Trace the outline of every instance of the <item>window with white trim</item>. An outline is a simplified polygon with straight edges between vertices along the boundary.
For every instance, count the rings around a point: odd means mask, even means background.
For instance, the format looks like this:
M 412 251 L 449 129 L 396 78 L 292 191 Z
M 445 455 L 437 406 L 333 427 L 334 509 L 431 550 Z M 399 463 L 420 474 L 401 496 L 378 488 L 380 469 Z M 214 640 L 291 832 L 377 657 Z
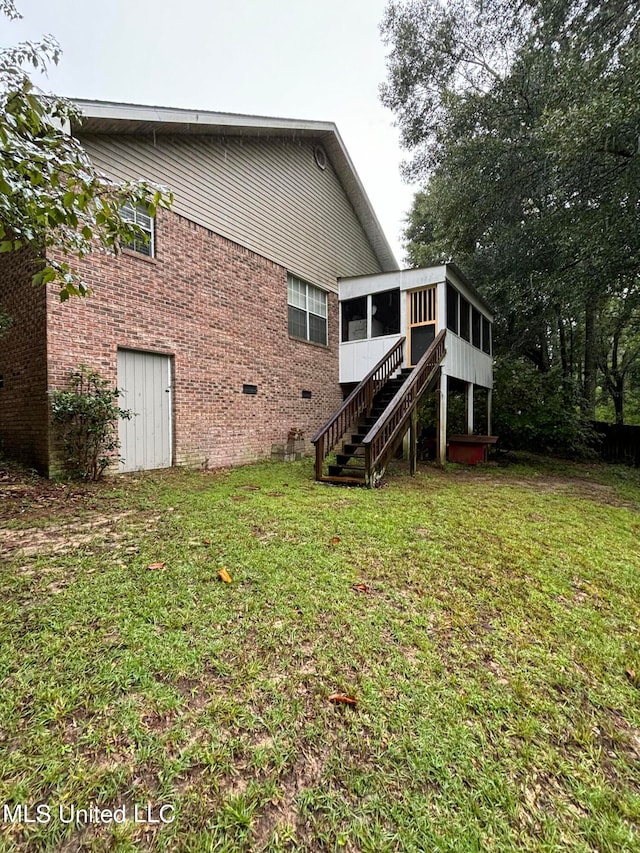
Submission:
M 328 343 L 327 336 L 327 294 L 328 293 L 289 274 L 288 279 L 288 330 L 290 336 L 325 345 Z
M 138 236 L 130 243 L 125 244 L 125 247 L 148 257 L 154 258 L 154 220 L 141 205 L 133 206 L 129 201 L 121 208 L 121 216 L 124 221 L 135 224 L 141 233 L 139 238 Z

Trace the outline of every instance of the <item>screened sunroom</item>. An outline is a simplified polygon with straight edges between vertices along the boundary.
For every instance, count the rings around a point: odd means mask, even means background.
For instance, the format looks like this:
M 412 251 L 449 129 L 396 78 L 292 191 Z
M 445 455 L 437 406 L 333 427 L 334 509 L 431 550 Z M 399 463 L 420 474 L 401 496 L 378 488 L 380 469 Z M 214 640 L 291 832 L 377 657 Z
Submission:
M 492 343 L 493 314 L 489 306 L 455 264 L 443 264 L 438 266 L 341 279 L 339 287 L 340 313 L 340 381 L 346 393 L 355 388 L 393 347 L 402 341 L 401 367 L 407 369 L 416 367 L 441 331 L 445 331 L 444 350 L 437 382 L 437 416 L 436 455 L 443 462 L 450 444 L 450 457 L 465 436 L 477 436 L 466 443 L 482 443 L 480 437 L 490 438 L 493 376 Z M 449 409 L 455 416 L 448 427 Z

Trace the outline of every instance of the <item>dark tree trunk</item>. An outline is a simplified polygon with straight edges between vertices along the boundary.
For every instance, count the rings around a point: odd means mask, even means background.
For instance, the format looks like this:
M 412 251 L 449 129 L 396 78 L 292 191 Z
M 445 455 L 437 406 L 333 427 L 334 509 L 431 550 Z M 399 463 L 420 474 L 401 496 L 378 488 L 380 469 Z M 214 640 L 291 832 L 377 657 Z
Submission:
M 613 402 L 615 415 L 615 423 L 618 425 L 624 425 L 624 405 L 625 373 L 624 369 L 620 369 L 619 362 L 619 354 L 620 334 L 618 329 L 613 337 L 611 352 L 611 361 L 610 366 L 606 356 L 602 359 L 601 366 L 607 391 Z
M 548 328 L 546 327 L 541 331 L 540 342 L 540 363 L 542 372 L 548 372 L 551 366 L 549 356 Z
M 597 303 L 592 297 L 587 299 L 585 311 L 585 333 L 584 366 L 584 376 L 582 410 L 586 416 L 593 420 L 595 416 L 596 384 L 597 374 Z
M 566 380 L 570 378 L 570 372 L 569 359 L 567 349 L 566 333 L 563 319 L 559 311 L 558 313 L 558 327 L 562 374 L 563 379 Z
M 613 400 L 615 415 L 615 423 L 618 425 L 624 425 L 624 379 L 617 379 L 615 382 L 615 386 L 611 395 Z

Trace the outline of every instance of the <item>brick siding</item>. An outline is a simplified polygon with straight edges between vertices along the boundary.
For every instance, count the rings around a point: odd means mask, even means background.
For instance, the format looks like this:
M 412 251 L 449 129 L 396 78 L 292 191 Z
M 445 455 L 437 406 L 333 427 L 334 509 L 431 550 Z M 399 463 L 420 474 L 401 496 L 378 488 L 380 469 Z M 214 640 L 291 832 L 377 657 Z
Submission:
M 35 270 L 35 253 L 28 248 L 19 251 L 0 255 L 0 308 L 11 317 L 13 322 L 6 334 L 0 337 L 0 375 L 2 379 L 0 390 L 0 451 L 7 456 L 39 469 L 46 470 L 48 461 L 48 414 L 46 348 L 46 296 L 44 288 L 32 286 L 32 277 Z
M 156 259 L 150 260 L 129 251 L 116 258 L 96 252 L 79 263 L 79 268 L 93 295 L 59 304 L 56 288 L 48 290 L 47 344 L 50 388 L 64 388 L 70 370 L 84 362 L 116 382 L 118 347 L 172 355 L 174 375 L 174 439 L 176 463 L 216 467 L 250 462 L 270 455 L 272 443 L 285 443 L 290 428 L 302 429 L 307 442 L 342 400 L 338 379 L 338 295 L 329 293 L 329 348 L 289 339 L 287 321 L 287 271 L 278 265 L 175 214 L 162 211 L 156 221 Z M 244 383 L 258 386 L 257 396 L 242 394 Z M 302 399 L 302 390 L 312 391 L 311 399 Z

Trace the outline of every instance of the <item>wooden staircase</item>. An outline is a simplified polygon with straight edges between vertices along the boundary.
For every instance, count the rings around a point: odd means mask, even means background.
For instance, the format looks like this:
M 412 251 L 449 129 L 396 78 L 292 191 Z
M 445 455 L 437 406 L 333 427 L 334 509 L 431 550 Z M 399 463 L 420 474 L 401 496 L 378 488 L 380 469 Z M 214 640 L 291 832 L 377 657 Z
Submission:
M 417 436 L 417 409 L 423 397 L 434 385 L 439 375 L 440 365 L 445 353 L 444 342 L 446 332 L 442 330 L 414 368 L 400 368 L 404 357 L 404 338 L 397 342 L 349 396 L 334 415 L 313 438 L 316 449 L 316 480 L 334 484 L 374 486 L 397 449 L 407 430 L 411 428 L 412 444 L 414 450 Z M 335 461 L 330 460 L 325 473 L 325 460 L 342 441 L 341 447 L 335 454 Z M 411 454 L 413 472 L 415 466 L 415 453 Z
M 341 450 L 336 455 L 335 464 L 328 464 L 328 476 L 322 479 L 332 482 L 344 483 L 355 479 L 356 484 L 363 485 L 366 477 L 365 462 L 365 450 L 364 439 L 377 422 L 391 401 L 402 386 L 406 378 L 412 372 L 412 368 L 403 368 L 399 374 L 387 380 L 375 397 L 370 411 L 362 414 L 358 420 L 350 437 L 350 441 L 343 444 Z

